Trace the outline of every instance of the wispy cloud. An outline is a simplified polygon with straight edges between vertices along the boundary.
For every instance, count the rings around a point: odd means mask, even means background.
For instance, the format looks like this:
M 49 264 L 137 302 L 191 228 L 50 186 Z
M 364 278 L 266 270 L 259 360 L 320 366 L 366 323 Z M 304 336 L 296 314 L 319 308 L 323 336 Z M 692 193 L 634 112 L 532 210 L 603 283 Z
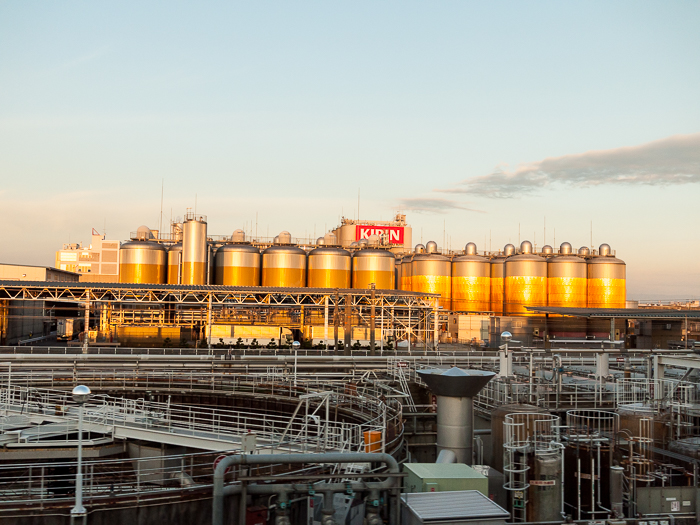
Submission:
M 628 185 L 651 185 L 662 186 L 700 183 L 700 133 L 684 135 L 678 135 L 632 147 L 624 147 L 549 158 L 536 162 L 521 164 L 514 169 L 498 166 L 491 174 L 464 180 L 450 188 L 433 190 L 437 192 L 468 194 L 496 198 L 511 198 L 526 193 L 530 193 L 547 186 L 561 184 L 579 187 L 590 187 L 607 184 Z
M 445 213 L 451 210 L 460 210 L 484 213 L 483 211 L 469 208 L 462 203 L 453 200 L 440 198 L 407 198 L 400 199 L 398 205 L 400 209 L 409 211 L 439 213 Z

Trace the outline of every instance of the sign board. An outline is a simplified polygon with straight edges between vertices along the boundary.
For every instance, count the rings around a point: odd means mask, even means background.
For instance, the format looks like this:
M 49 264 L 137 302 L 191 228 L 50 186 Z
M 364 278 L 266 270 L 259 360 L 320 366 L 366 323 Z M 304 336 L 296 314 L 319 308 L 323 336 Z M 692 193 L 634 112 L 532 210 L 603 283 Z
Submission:
M 380 237 L 384 234 L 386 234 L 388 238 L 388 242 L 391 244 L 404 244 L 404 227 L 386 226 L 356 225 L 355 240 L 358 241 L 363 239 L 367 239 L 372 235 L 376 235 Z
M 528 482 L 530 483 L 528 484 L 535 486 L 555 486 L 557 481 L 553 480 L 532 480 Z

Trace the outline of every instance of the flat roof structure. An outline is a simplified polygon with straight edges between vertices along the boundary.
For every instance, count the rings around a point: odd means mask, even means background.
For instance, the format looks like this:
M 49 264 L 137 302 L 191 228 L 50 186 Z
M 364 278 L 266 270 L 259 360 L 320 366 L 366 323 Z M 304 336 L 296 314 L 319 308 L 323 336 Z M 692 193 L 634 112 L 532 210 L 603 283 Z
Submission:
M 641 308 L 629 309 L 587 308 L 553 307 L 525 307 L 529 311 L 544 314 L 556 314 L 566 316 L 593 319 L 639 319 L 662 320 L 700 319 L 700 310 L 686 310 Z

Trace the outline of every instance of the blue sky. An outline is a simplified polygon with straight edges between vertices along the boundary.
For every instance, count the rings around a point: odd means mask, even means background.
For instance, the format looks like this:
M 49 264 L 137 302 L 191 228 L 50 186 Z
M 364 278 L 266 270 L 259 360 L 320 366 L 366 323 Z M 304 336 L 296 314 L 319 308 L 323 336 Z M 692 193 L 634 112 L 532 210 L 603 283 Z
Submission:
M 546 219 L 548 243 L 568 241 L 577 246 L 590 244 L 591 220 L 594 246 L 607 241 L 628 264 L 628 296 L 636 298 L 700 298 L 700 31 L 700 4 L 696 2 L 399 2 L 128 2 L 0 3 L 0 221 L 0 262 L 52 264 L 54 251 L 67 241 L 89 241 L 90 228 L 106 229 L 109 237 L 124 239 L 142 223 L 157 228 L 163 179 L 165 217 L 182 215 L 189 206 L 209 216 L 210 233 L 227 234 L 257 220 L 260 235 L 288 230 L 295 236 L 316 235 L 336 224 L 341 213 L 353 218 L 361 189 L 361 218 L 386 220 L 402 209 L 413 227 L 415 241 L 442 240 L 444 229 L 453 249 L 473 240 L 480 249 L 497 248 L 520 237 L 542 244 Z

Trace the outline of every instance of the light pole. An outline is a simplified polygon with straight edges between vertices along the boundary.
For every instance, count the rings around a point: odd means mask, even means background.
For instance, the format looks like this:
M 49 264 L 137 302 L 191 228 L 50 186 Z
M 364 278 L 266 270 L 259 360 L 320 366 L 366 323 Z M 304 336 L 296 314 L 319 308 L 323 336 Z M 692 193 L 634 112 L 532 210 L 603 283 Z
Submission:
M 78 459 L 76 479 L 75 490 L 75 505 L 71 511 L 71 524 L 76 517 L 86 517 L 86 510 L 82 503 L 82 486 L 83 482 L 82 467 L 82 447 L 83 419 L 84 405 L 88 400 L 91 394 L 90 389 L 84 385 L 78 385 L 73 389 L 72 394 L 73 399 L 79 406 L 78 444 Z

